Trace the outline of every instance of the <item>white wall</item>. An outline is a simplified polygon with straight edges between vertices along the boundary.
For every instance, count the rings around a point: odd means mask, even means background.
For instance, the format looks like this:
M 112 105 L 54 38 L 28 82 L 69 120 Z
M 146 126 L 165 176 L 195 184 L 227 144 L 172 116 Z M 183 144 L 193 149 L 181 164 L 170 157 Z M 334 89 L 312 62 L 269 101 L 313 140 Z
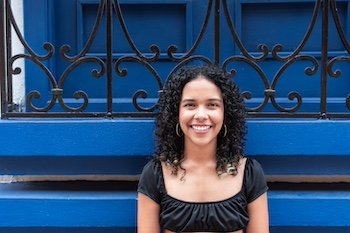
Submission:
M 19 67 L 23 70 L 22 71 L 21 73 L 13 76 L 13 97 L 14 103 L 20 105 L 20 106 L 24 106 L 25 87 L 24 72 L 24 59 L 20 59 L 15 62 L 14 67 L 14 68 Z M 11 2 L 11 6 L 16 22 L 22 33 L 23 33 L 23 0 L 12 0 Z M 12 27 L 12 55 L 19 54 L 23 54 L 24 53 L 24 49 L 14 31 Z
M 13 99 L 15 104 L 18 104 L 23 107 L 24 105 L 25 88 L 24 69 L 24 59 L 20 59 L 15 62 L 15 67 L 20 67 L 23 71 L 18 75 L 13 76 Z M 18 26 L 23 34 L 23 0 L 12 0 L 11 3 L 14 15 Z M 13 37 L 12 50 L 14 55 L 15 54 L 24 53 L 24 47 L 19 45 L 22 44 L 19 42 L 18 37 L 14 36 Z M 12 29 L 12 35 L 15 35 L 14 31 Z

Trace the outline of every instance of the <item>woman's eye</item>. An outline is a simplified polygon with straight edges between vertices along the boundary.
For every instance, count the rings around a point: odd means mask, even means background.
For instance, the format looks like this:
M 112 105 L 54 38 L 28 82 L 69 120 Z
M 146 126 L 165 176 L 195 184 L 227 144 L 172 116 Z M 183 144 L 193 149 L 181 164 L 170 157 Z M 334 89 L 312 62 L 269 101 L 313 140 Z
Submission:
M 211 108 L 215 108 L 220 106 L 216 103 L 211 103 L 207 105 Z
M 187 103 L 189 104 L 185 104 L 184 107 L 189 108 L 194 108 L 195 106 L 195 104 L 193 104 Z

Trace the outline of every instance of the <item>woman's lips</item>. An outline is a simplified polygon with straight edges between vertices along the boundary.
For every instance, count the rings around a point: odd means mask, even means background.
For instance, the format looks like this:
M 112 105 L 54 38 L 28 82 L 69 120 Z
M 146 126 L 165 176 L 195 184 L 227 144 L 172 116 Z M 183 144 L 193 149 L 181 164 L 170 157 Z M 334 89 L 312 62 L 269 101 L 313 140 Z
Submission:
M 212 126 L 208 125 L 191 125 L 191 128 L 195 130 L 196 131 L 201 132 L 205 132 L 209 130 Z

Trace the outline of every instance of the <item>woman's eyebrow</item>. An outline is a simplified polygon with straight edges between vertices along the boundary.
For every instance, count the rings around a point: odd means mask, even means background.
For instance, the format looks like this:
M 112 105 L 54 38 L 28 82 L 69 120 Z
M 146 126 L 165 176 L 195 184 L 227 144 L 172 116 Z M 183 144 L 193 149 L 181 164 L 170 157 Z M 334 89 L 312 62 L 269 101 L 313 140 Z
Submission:
M 220 98 L 210 98 L 208 99 L 207 100 L 207 101 L 212 102 L 222 102 L 224 101 Z M 185 99 L 181 100 L 181 103 L 188 102 L 194 102 L 197 100 L 190 98 Z
M 190 98 L 185 99 L 181 100 L 181 102 L 195 102 L 195 100 Z
M 222 102 L 224 101 L 220 98 L 211 98 L 209 99 L 208 100 L 208 101 L 213 102 Z

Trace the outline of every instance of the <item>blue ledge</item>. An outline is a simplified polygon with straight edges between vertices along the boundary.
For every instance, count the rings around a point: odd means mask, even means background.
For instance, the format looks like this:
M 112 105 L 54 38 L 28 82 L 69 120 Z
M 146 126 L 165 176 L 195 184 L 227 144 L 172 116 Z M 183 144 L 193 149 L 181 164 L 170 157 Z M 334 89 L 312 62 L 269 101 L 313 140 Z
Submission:
M 248 129 L 247 148 L 246 152 L 248 155 L 265 156 L 263 155 L 282 156 L 350 156 L 349 142 L 350 136 L 350 120 L 284 120 L 271 121 L 259 120 L 253 120 L 248 122 Z
M 34 120 L 0 120 L 0 175 L 75 175 L 94 174 L 135 175 L 139 174 L 145 162 L 154 150 L 154 121 L 150 119 L 120 119 L 110 120 L 104 119 Z M 268 175 L 312 174 L 350 175 L 350 170 L 343 165 L 350 163 L 350 150 L 348 144 L 350 132 L 350 121 L 344 120 L 248 120 L 248 130 L 246 150 L 246 154 L 256 158 L 263 163 L 263 167 Z M 300 164 L 299 159 L 306 161 Z M 330 159 L 334 163 L 329 163 Z
M 0 231 L 11 228 L 26 229 L 50 229 L 59 228 L 63 229 L 80 228 L 85 229 L 89 228 L 94 229 L 115 229 L 136 229 L 136 209 L 137 201 L 135 191 L 128 191 L 88 189 L 79 187 L 75 189 L 64 189 L 61 185 L 56 188 L 52 183 L 49 189 L 47 185 L 40 188 L 39 184 L 34 185 L 8 184 L 0 184 L 0 192 Z M 269 196 L 270 225 L 275 233 L 282 229 L 290 233 L 292 228 L 296 232 L 317 232 L 308 229 L 334 229 L 337 233 L 340 228 L 346 232 L 350 231 L 350 216 L 348 212 L 350 205 L 350 192 L 346 191 L 278 191 L 270 190 Z
M 148 155 L 152 153 L 154 141 L 153 136 L 153 120 L 88 120 L 82 119 L 80 120 L 1 120 L 0 123 L 0 145 L 2 149 L 0 152 L 0 156 L 133 156 Z
M 8 227 L 4 228 L 0 228 L 0 233 L 135 233 L 136 231 L 135 227 L 129 228 L 119 227 L 115 228 L 105 227 Z M 348 233 L 346 232 L 341 232 L 344 233 Z
M 72 120 L 0 120 L 0 143 L 1 149 L 0 156 L 116 156 L 136 156 L 152 154 L 154 146 L 154 124 L 153 120 L 142 119 L 106 120 L 99 119 L 95 120 Z M 302 155 L 306 156 L 323 155 L 350 156 L 348 142 L 350 131 L 350 121 L 342 120 L 248 120 L 248 130 L 246 154 L 256 156 L 270 155 L 287 156 Z
M 57 184 L 56 189 L 54 184 L 0 184 L 0 210 L 0 229 L 13 227 L 20 228 L 28 227 L 26 228 L 45 227 L 76 228 L 80 227 L 85 228 L 89 227 L 94 228 L 134 228 L 136 225 L 136 195 L 135 191 L 122 191 L 98 189 L 87 189 L 78 185 L 74 188 L 71 187 L 67 189 Z
M 350 191 L 272 191 L 269 196 L 269 206 L 271 226 L 278 227 L 284 226 L 295 227 L 345 227 L 350 231 L 350 215 L 348 211 L 350 207 Z

